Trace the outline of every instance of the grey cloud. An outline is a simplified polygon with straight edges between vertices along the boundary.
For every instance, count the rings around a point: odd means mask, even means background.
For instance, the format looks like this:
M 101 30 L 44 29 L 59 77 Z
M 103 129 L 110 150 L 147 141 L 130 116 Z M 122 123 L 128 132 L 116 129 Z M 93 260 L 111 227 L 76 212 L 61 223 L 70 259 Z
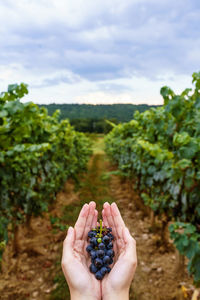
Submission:
M 45 78 L 39 83 L 32 84 L 31 86 L 34 88 L 44 87 L 53 86 L 57 85 L 61 83 L 74 84 L 80 82 L 80 77 L 75 75 L 76 74 L 69 74 L 66 73 L 62 74 L 57 74 L 53 76 Z
M 200 17 L 199 2 L 191 0 L 183 1 L 143 1 L 137 2 L 131 1 L 121 9 L 112 5 L 110 10 L 100 10 L 99 14 L 90 15 L 78 26 L 71 26 L 58 20 L 51 23 L 46 27 L 42 27 L 35 22 L 22 27 L 18 26 L 8 33 L 0 47 L 0 64 L 8 64 L 14 62 L 20 63 L 28 69 L 38 70 L 42 69 L 51 72 L 67 69 L 76 75 L 91 81 L 95 81 L 126 77 L 134 75 L 143 76 L 156 80 L 161 73 L 172 72 L 176 74 L 190 74 L 199 68 L 200 58 L 199 48 L 200 44 L 200 38 L 199 34 L 200 26 L 199 21 Z M 53 84 L 57 82 L 63 82 L 74 83 L 59 75 L 57 79 L 47 78 L 41 85 Z M 9 39 L 9 35 L 15 37 L 13 40 Z

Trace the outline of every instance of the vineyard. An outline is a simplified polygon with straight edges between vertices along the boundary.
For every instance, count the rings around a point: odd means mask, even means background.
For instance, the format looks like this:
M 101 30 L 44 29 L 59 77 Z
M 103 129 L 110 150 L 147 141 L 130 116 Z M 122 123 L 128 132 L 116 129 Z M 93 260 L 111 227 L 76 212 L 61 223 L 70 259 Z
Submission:
M 32 103 L 21 104 L 20 99 L 28 92 L 26 84 L 19 85 L 10 85 L 7 92 L 0 94 L 0 202 L 0 237 L 1 245 L 0 259 L 5 245 L 8 241 L 8 228 L 11 227 L 14 235 L 13 242 L 14 253 L 18 254 L 18 225 L 25 221 L 29 227 L 32 215 L 36 216 L 41 214 L 48 209 L 48 205 L 54 201 L 56 194 L 62 187 L 68 178 L 72 178 L 76 179 L 77 174 L 85 170 L 89 157 L 91 153 L 89 140 L 81 133 L 76 133 L 67 121 L 58 122 L 59 113 L 57 110 L 52 117 L 48 116 L 47 110 Z
M 130 291 L 130 300 L 197 300 L 200 286 L 200 123 L 200 73 L 193 73 L 194 89 L 187 89 L 177 96 L 168 86 L 160 89 L 165 103 L 162 107 L 152 108 L 143 112 L 135 111 L 133 121 L 116 125 L 109 122 L 114 128 L 105 136 L 87 135 L 75 131 L 67 120 L 59 121 L 59 110 L 50 116 L 45 108 L 42 108 L 31 102 L 22 104 L 21 99 L 28 93 L 27 84 L 10 85 L 7 92 L 0 93 L 0 266 L 0 299 L 8 300 L 17 299 L 61 300 L 70 298 L 68 289 L 60 267 L 63 239 L 65 238 L 67 226 L 74 224 L 84 202 L 95 201 L 100 212 L 103 203 L 115 201 L 118 205 L 126 224 L 137 241 L 138 265 L 135 278 Z
M 189 259 L 188 269 L 194 278 L 194 283 L 198 286 L 200 282 L 200 176 L 200 73 L 193 73 L 193 81 L 195 88 L 193 92 L 191 89 L 185 89 L 180 95 L 176 95 L 170 88 L 164 86 L 161 90 L 161 94 L 164 99 L 164 106 L 141 113 L 135 112 L 134 119 L 128 123 L 116 126 L 113 130 L 106 138 L 106 149 L 108 154 L 118 166 L 120 171 L 126 176 L 134 180 L 136 184 L 135 188 L 139 190 L 145 205 L 149 206 L 153 211 L 155 215 L 162 219 L 163 228 L 162 232 L 163 242 L 165 242 L 165 234 L 166 226 L 171 222 L 169 229 L 171 237 L 180 253 Z

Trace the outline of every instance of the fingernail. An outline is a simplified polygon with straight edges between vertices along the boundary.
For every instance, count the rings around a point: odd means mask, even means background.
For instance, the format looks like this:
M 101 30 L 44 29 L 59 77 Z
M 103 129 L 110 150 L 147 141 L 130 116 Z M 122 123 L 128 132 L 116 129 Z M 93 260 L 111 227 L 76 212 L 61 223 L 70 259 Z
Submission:
M 96 207 L 96 203 L 93 201 L 92 201 L 89 203 L 90 211 L 93 211 Z
M 83 209 L 85 209 L 89 206 L 88 205 L 86 202 L 83 206 Z
M 68 233 L 69 235 L 72 234 L 73 230 L 73 227 L 71 225 L 68 229 L 67 235 Z

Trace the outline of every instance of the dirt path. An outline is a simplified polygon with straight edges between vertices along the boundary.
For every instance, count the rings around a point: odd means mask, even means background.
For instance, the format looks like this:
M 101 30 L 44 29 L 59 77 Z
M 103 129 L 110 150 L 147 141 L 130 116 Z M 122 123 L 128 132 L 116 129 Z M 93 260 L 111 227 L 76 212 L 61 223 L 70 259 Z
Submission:
M 151 232 L 149 218 L 144 216 L 143 212 L 135 207 L 134 203 L 139 196 L 131 190 L 128 182 L 124 182 L 117 176 L 109 175 L 109 172 L 113 170 L 103 150 L 103 139 L 99 138 L 95 144 L 94 153 L 89 163 L 89 171 L 82 176 L 80 189 L 77 192 L 73 183 L 68 181 L 62 192 L 57 195 L 57 199 L 55 204 L 44 218 L 33 218 L 32 223 L 33 231 L 31 237 L 24 226 L 20 228 L 20 252 L 17 258 L 12 258 L 12 248 L 10 243 L 4 253 L 3 272 L 0 276 L 0 299 L 7 300 L 37 300 L 44 300 L 49 299 L 56 300 L 69 299 L 69 295 L 65 281 L 60 268 L 60 260 L 62 249 L 62 242 L 66 233 L 63 229 L 64 224 L 74 225 L 82 204 L 93 200 L 97 203 L 97 207 L 100 213 L 102 205 L 106 201 L 111 202 L 116 201 L 119 207 L 126 224 L 137 242 L 138 266 L 134 282 L 131 288 L 130 296 L 130 300 L 180 300 L 184 299 L 181 290 L 181 285 L 189 286 L 191 282 L 186 273 L 184 275 L 175 273 L 175 261 L 176 259 L 174 251 L 169 252 L 165 252 L 161 244 L 158 234 Z M 50 216 L 54 218 L 54 225 L 50 220 Z
M 0 273 L 0 299 L 5 300 L 16 300 L 39 299 L 43 300 L 48 299 L 52 289 L 56 289 L 56 285 L 53 281 L 55 266 L 58 260 L 58 254 L 61 250 L 61 246 L 66 232 L 54 229 L 50 221 L 50 215 L 57 218 L 61 215 L 63 206 L 77 200 L 77 196 L 74 192 L 74 185 L 68 182 L 62 191 L 57 195 L 56 206 L 52 206 L 50 213 L 45 214 L 44 217 L 33 218 L 31 224 L 32 232 L 27 232 L 27 228 L 23 226 L 20 227 L 19 234 L 19 245 L 20 251 L 17 257 L 13 257 L 12 244 L 10 241 L 4 253 L 2 267 L 3 274 Z

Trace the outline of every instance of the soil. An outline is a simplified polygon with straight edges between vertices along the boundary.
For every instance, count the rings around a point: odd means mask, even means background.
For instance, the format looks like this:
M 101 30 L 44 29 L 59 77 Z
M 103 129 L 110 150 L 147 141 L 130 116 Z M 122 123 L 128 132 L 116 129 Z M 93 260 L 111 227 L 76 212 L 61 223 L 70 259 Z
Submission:
M 170 239 L 168 245 L 163 245 L 160 233 L 161 222 L 157 220 L 153 227 L 148 210 L 144 208 L 137 191 L 134 191 L 133 186 L 130 182 L 110 173 L 112 171 L 116 169 L 109 162 L 103 150 L 102 139 L 98 139 L 95 147 L 95 151 L 88 165 L 89 171 L 82 176 L 82 184 L 77 192 L 73 181 L 68 181 L 62 191 L 58 194 L 55 202 L 47 213 L 42 217 L 32 218 L 31 223 L 31 228 L 27 229 L 26 225 L 20 226 L 19 235 L 19 252 L 17 256 L 13 257 L 12 243 L 11 238 L 4 252 L 2 266 L 2 270 L 0 274 L 0 299 L 7 300 L 37 300 L 43 300 L 50 299 L 52 292 L 56 289 L 58 284 L 53 280 L 56 274 L 56 269 L 60 264 L 60 259 L 62 251 L 62 243 L 67 232 L 53 228 L 50 219 L 50 215 L 57 218 L 62 218 L 63 212 L 66 207 L 70 206 L 72 207 L 92 200 L 96 202 L 99 212 L 104 201 L 112 202 L 115 201 L 119 207 L 121 214 L 137 243 L 138 266 L 130 292 L 130 300 L 176 300 L 191 299 L 194 288 L 192 285 L 192 280 L 187 273 L 186 266 L 186 260 L 182 266 L 182 270 L 177 268 L 177 263 L 178 257 Z M 74 215 L 73 218 L 68 217 L 68 223 L 73 225 L 74 221 Z M 66 296 L 58 299 L 67 299 Z

